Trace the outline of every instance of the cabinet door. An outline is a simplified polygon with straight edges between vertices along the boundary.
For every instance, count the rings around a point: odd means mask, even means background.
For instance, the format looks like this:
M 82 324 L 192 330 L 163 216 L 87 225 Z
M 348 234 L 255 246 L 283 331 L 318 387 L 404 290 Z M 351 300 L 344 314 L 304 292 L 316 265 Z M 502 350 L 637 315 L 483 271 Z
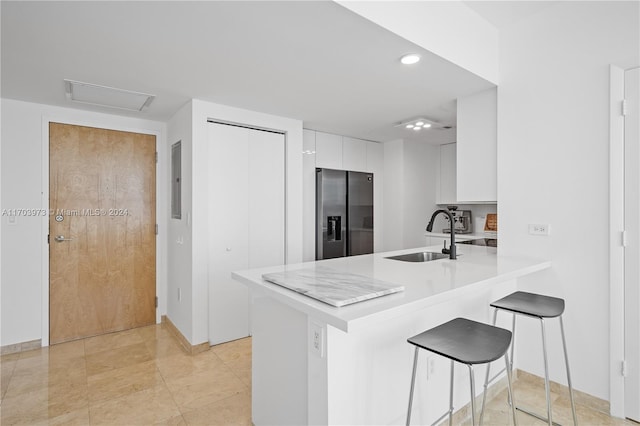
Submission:
M 366 172 L 367 170 L 367 141 L 347 137 L 343 137 L 343 170 Z
M 457 199 L 463 202 L 496 202 L 497 198 L 497 92 L 495 88 L 457 100 Z
M 285 238 L 285 180 L 284 176 L 285 164 L 285 144 L 283 134 L 252 130 L 249 133 L 248 209 L 248 267 L 253 268 L 280 265 L 284 264 Z
M 239 127 L 211 123 L 209 129 L 209 273 L 209 340 L 212 345 L 248 336 L 249 332 L 249 296 L 247 287 L 231 278 L 231 271 L 248 269 L 249 211 L 247 207 L 249 180 L 248 166 L 249 146 L 247 129 Z
M 374 174 L 374 252 L 378 252 L 383 250 L 383 188 L 384 176 L 383 172 L 384 166 L 384 147 L 382 143 L 371 142 L 367 142 L 366 149 L 367 167 L 366 171 Z
M 326 168 L 339 170 L 343 170 L 343 152 L 342 143 L 343 139 L 342 136 L 319 132 L 316 132 L 316 167 L 321 168 Z
M 316 200 L 315 196 L 316 186 L 316 131 L 304 129 L 303 132 L 303 257 L 303 261 L 311 261 L 315 260 L 315 204 Z
M 453 204 L 457 202 L 456 191 L 456 171 L 457 167 L 456 162 L 456 144 L 440 145 L 440 157 L 439 190 L 437 204 Z
M 249 297 L 247 287 L 231 278 L 231 271 L 284 264 L 285 194 L 284 166 L 285 156 L 285 140 L 282 134 L 212 123 L 209 130 L 209 340 L 212 345 L 248 336 L 250 332 Z

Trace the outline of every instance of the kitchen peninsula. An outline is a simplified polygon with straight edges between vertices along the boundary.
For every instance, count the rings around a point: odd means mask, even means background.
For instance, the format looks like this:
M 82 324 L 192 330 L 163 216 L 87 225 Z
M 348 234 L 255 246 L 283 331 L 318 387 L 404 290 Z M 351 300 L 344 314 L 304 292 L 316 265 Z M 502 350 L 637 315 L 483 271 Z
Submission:
M 516 290 L 517 278 L 551 267 L 550 262 L 545 260 L 499 256 L 493 247 L 458 246 L 458 260 L 443 259 L 418 263 L 393 260 L 386 257 L 421 251 L 439 252 L 440 247 L 404 250 L 235 272 L 232 277 L 248 286 L 251 294 L 251 313 L 253 344 L 252 375 L 252 416 L 254 425 L 281 424 L 402 424 L 405 419 L 413 352 L 406 338 L 453 318 L 460 316 L 489 323 L 489 302 Z M 403 291 L 337 308 L 262 279 L 263 274 L 314 268 L 328 269 L 349 275 L 353 274 L 405 287 Z M 430 423 L 447 409 L 449 362 L 431 354 L 426 354 L 420 359 L 414 404 L 413 420 L 419 424 Z M 460 408 L 469 401 L 467 370 L 456 367 L 455 408 Z M 482 369 L 478 369 L 476 379 L 481 380 Z

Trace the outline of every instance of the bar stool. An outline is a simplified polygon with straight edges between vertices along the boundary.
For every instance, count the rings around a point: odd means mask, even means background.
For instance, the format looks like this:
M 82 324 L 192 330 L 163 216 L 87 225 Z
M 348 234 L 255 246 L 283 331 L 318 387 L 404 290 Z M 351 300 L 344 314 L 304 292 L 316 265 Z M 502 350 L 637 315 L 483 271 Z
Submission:
M 504 356 L 507 369 L 509 396 L 512 401 L 511 376 L 508 352 L 512 336 L 511 331 L 462 318 L 457 318 L 408 339 L 409 343 L 415 346 L 413 368 L 406 426 L 410 424 L 411 413 L 418 356 L 418 350 L 421 348 L 447 358 L 451 359 L 450 380 L 450 409 L 433 424 L 435 425 L 449 415 L 449 425 L 452 425 L 454 377 L 454 361 L 468 365 L 470 378 L 472 422 L 475 426 L 475 386 L 473 365 L 489 363 Z M 514 424 L 516 424 L 516 415 L 514 405 L 511 405 Z
M 502 310 L 513 313 L 512 324 L 513 338 L 515 342 L 516 314 L 540 319 L 541 325 L 544 363 L 547 410 L 547 418 L 519 407 L 515 408 L 521 411 L 548 423 L 550 426 L 559 424 L 553 422 L 550 395 L 546 336 L 544 318 L 559 318 L 570 399 L 574 424 L 578 425 L 575 407 L 564 330 L 562 316 L 566 304 L 563 299 L 531 293 L 518 291 L 509 295 L 490 304 L 494 308 L 493 325 L 495 325 L 498 311 Z M 494 380 L 497 376 L 489 380 L 490 365 L 488 365 L 484 384 L 485 396 L 488 383 Z M 512 342 L 511 353 L 511 363 L 507 368 L 512 370 L 514 344 Z M 483 396 L 482 406 L 484 407 L 486 398 Z M 481 423 L 483 413 L 481 413 Z

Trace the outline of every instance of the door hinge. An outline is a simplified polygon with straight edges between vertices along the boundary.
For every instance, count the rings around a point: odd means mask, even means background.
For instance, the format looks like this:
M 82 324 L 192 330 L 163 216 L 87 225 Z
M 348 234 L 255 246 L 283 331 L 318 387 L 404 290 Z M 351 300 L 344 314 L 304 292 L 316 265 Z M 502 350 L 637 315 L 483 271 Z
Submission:
M 624 377 L 628 376 L 627 375 L 627 365 L 626 360 L 623 360 L 621 363 L 621 375 Z
M 155 155 L 155 162 L 157 165 L 158 161 L 158 153 L 156 150 Z
M 626 99 L 623 99 L 621 102 L 621 114 L 622 116 L 626 116 L 628 113 L 627 103 Z
M 158 224 L 155 224 L 155 235 L 158 235 L 159 233 L 159 229 Z
M 158 298 L 156 295 L 155 300 L 155 306 L 157 309 L 158 305 Z
M 621 232 L 621 243 L 622 247 L 627 247 L 627 231 L 625 230 Z
M 50 234 L 48 234 L 47 237 L 47 243 L 50 244 Z

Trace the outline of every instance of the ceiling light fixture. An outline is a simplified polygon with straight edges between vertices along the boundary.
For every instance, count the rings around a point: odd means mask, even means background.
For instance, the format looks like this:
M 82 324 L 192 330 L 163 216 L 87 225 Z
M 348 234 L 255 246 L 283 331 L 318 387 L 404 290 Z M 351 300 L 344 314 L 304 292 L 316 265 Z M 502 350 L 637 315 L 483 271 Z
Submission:
M 437 129 L 444 128 L 451 128 L 451 127 L 439 123 L 432 120 L 427 119 L 423 117 L 418 117 L 414 118 L 408 119 L 402 121 L 395 124 L 395 127 L 403 127 L 406 129 L 418 130 L 432 128 L 432 127 Z
M 86 104 L 114 108 L 133 111 L 142 111 L 148 107 L 154 99 L 155 95 L 121 89 L 89 83 L 87 83 L 65 79 L 65 90 L 67 99 L 71 101 Z
M 407 54 L 401 57 L 400 62 L 405 65 L 410 65 L 415 64 L 420 61 L 421 57 L 417 54 L 410 53 L 412 54 Z

